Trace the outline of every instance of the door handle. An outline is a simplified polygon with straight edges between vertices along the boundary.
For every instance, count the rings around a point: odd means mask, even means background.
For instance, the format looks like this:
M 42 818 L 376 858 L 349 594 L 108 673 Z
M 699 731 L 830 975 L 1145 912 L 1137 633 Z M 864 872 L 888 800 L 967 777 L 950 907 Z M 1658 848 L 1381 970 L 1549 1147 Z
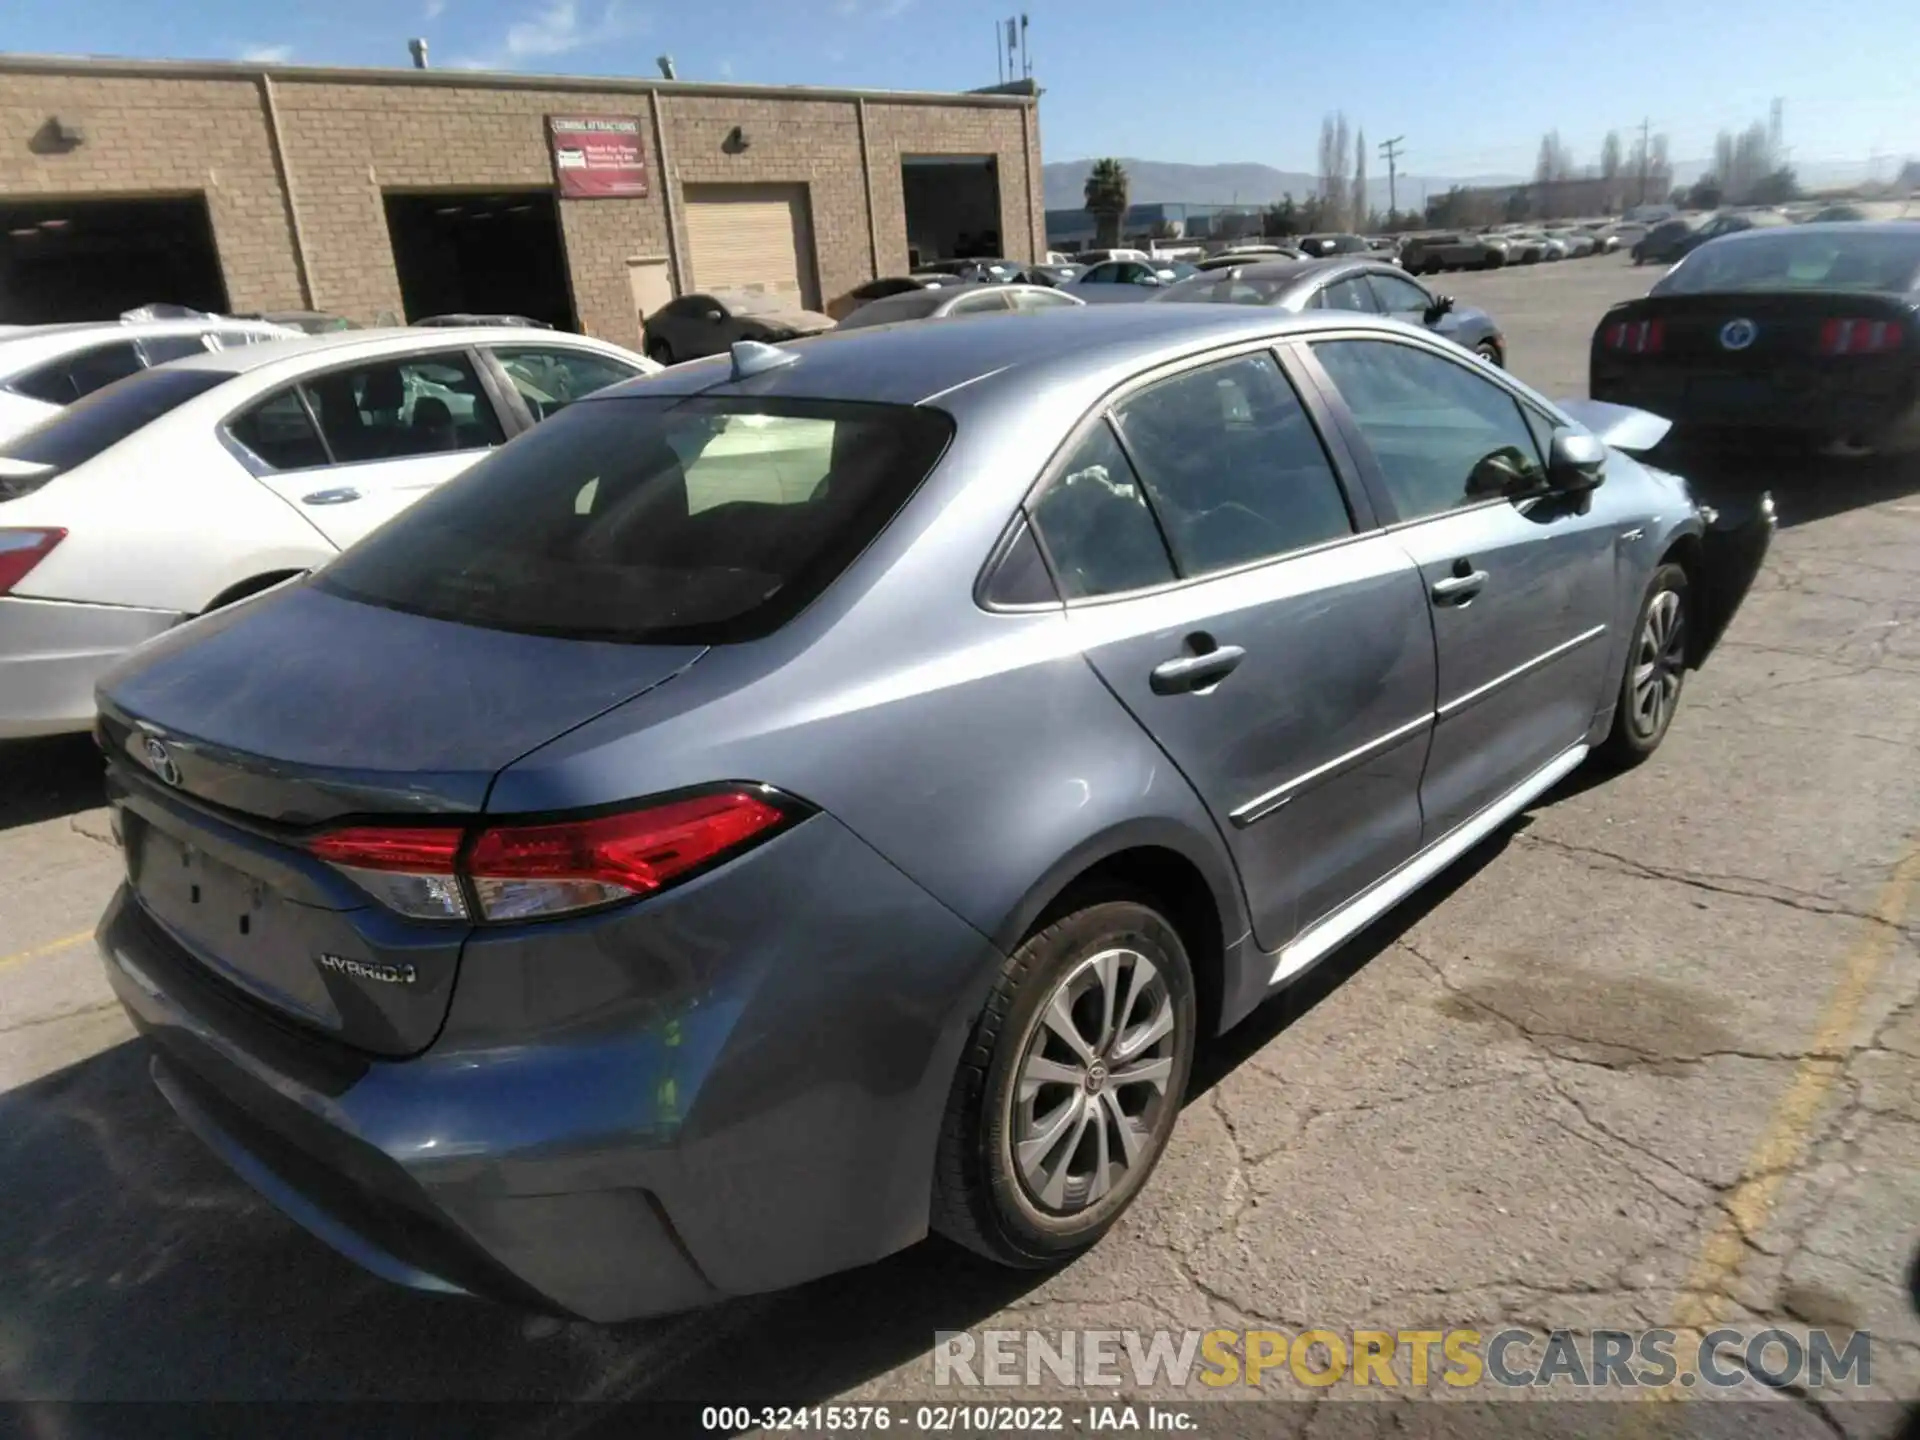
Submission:
M 1433 583 L 1431 587 L 1431 595 L 1436 602 L 1444 604 L 1468 601 L 1483 589 L 1490 577 L 1485 570 L 1473 570 L 1464 574 L 1457 574 Z
M 1244 648 L 1236 646 L 1219 646 L 1203 654 L 1182 656 L 1161 663 L 1151 671 L 1150 684 L 1153 693 L 1160 695 L 1186 694 L 1206 688 L 1222 679 L 1239 665 L 1245 654 Z
M 311 492 L 301 497 L 302 504 L 312 505 L 328 505 L 346 503 L 360 499 L 362 493 L 352 487 L 337 487 Z

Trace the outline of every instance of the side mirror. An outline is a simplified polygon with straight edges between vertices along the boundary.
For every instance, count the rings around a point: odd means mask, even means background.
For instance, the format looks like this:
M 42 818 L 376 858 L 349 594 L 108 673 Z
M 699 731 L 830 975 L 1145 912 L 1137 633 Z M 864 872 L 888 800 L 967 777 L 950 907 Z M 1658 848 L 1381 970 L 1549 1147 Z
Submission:
M 1427 324 L 1434 324 L 1454 310 L 1457 301 L 1450 295 L 1438 295 L 1426 309 L 1424 317 Z
M 1562 428 L 1553 432 L 1547 466 L 1547 483 L 1550 491 L 1561 494 L 1583 494 L 1594 490 L 1603 482 L 1607 451 L 1604 442 L 1589 433 Z

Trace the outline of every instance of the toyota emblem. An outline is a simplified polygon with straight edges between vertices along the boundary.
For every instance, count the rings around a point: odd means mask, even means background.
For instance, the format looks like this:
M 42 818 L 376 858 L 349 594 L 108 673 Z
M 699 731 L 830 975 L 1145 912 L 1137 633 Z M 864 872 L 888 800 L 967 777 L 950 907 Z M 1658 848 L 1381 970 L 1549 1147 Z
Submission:
M 1722 347 L 1729 351 L 1742 351 L 1750 347 L 1758 336 L 1758 326 L 1751 320 L 1743 317 L 1730 320 L 1720 329 L 1719 337 Z
M 147 737 L 144 741 L 144 755 L 148 767 L 166 783 L 177 786 L 180 782 L 180 775 L 168 747 L 157 738 Z

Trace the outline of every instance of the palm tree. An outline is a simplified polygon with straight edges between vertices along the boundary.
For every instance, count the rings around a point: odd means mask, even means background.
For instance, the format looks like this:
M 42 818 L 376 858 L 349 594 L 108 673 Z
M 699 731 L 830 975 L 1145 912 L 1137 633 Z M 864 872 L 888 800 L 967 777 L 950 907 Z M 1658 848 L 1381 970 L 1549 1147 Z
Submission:
M 1122 222 L 1129 207 L 1129 177 L 1117 159 L 1105 158 L 1095 161 L 1088 175 L 1084 188 L 1085 207 L 1096 217 L 1097 225 L 1096 245 L 1102 248 L 1114 248 L 1120 244 Z

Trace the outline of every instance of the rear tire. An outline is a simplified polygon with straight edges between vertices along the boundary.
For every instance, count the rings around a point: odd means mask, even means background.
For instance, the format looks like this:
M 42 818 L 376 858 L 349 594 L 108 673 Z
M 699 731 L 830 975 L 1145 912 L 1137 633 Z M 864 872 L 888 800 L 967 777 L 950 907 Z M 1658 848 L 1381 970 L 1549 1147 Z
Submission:
M 1005 962 L 967 1043 L 953 1083 L 939 1141 L 931 1220 L 940 1234 L 1005 1266 L 1036 1268 L 1064 1263 L 1093 1246 L 1120 1217 L 1147 1181 L 1165 1148 L 1183 1101 L 1197 1039 L 1195 992 L 1190 963 L 1178 933 L 1158 911 L 1119 890 L 1082 895 L 1075 906 L 1029 936 Z
M 1661 744 L 1677 710 L 1684 683 L 1692 597 L 1686 571 L 1677 564 L 1664 564 L 1655 571 L 1635 620 L 1619 690 L 1612 727 L 1596 753 L 1603 763 L 1614 769 L 1627 769 L 1647 759 Z

